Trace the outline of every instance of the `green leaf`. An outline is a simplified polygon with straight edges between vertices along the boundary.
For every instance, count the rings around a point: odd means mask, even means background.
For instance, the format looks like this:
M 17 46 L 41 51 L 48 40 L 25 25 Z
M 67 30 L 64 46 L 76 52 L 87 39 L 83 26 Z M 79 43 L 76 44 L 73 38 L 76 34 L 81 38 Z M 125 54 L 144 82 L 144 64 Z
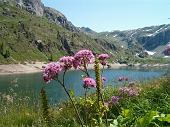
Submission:
M 75 94 L 74 90 L 70 90 L 69 92 L 72 97 L 76 96 L 75 95 Z
M 129 115 L 130 110 L 128 109 L 123 109 L 121 113 L 122 116 L 124 117 L 128 117 Z
M 151 111 L 144 116 L 145 117 L 140 118 L 137 122 L 137 127 L 148 127 L 151 122 L 152 121 L 154 117 L 158 115 L 158 112 L 156 111 Z
M 170 123 L 170 114 L 168 114 L 163 117 L 159 117 L 158 120 L 163 122 L 167 122 Z

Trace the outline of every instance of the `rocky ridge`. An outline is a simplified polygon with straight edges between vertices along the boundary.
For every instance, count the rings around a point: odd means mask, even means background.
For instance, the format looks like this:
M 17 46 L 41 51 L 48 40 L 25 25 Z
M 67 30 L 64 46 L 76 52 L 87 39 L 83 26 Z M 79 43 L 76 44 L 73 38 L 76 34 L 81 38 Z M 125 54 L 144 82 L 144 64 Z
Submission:
M 103 32 L 98 34 L 99 37 L 102 37 L 115 39 L 115 38 L 125 43 L 121 44 L 124 45 L 129 48 L 133 45 L 137 45 L 143 48 L 143 50 L 145 49 L 149 51 L 155 51 L 157 55 L 163 55 L 165 48 L 170 42 L 170 24 L 166 24 L 162 25 L 146 27 L 132 30 L 121 31 Z
M 37 16 L 43 17 L 44 16 L 51 22 L 55 23 L 62 26 L 67 29 L 71 31 L 78 31 L 78 29 L 69 21 L 67 19 L 62 13 L 52 8 L 44 6 L 44 4 L 40 1 L 42 0 L 0 0 L 0 2 L 2 2 L 6 4 L 8 4 L 19 7 L 20 8 L 24 9 L 31 13 L 36 15 Z

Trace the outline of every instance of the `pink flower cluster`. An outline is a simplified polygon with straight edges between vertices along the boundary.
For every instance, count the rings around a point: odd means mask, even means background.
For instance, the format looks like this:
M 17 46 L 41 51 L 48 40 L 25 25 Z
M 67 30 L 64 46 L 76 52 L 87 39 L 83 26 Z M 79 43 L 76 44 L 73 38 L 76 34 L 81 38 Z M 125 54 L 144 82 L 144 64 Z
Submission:
M 92 63 L 94 60 L 94 56 L 92 52 L 93 51 L 87 50 L 81 50 L 74 55 L 74 59 L 75 59 L 73 64 L 74 68 L 77 68 L 83 65 L 85 61 L 86 64 Z
M 97 56 L 99 57 L 98 58 L 100 62 L 102 65 L 106 65 L 107 61 L 106 63 L 106 60 L 111 57 L 107 54 L 101 54 Z
M 128 81 L 128 77 L 124 77 L 122 76 L 118 78 L 118 81 Z
M 110 103 L 115 105 L 116 104 L 117 104 L 120 99 L 120 97 L 118 96 L 112 96 L 111 99 Z
M 50 82 L 53 79 L 58 75 L 58 73 L 64 70 L 67 70 L 73 67 L 76 68 L 77 68 L 83 65 L 85 61 L 85 64 L 89 64 L 90 63 L 94 60 L 94 56 L 92 52 L 93 51 L 87 50 L 81 50 L 75 54 L 73 58 L 73 56 L 65 56 L 60 58 L 58 62 L 52 62 L 46 65 L 43 70 L 43 78 L 46 83 Z
M 124 94 L 128 96 L 138 96 L 139 94 L 139 90 L 137 88 L 131 87 L 121 87 L 119 90 L 121 94 Z
M 169 56 L 170 54 L 170 44 L 168 44 L 164 52 L 164 54 Z
M 118 96 L 112 96 L 110 101 L 104 103 L 105 106 L 107 107 L 118 104 L 120 99 L 122 98 Z
M 63 66 L 58 62 L 52 62 L 48 64 L 44 67 L 43 74 L 43 78 L 46 83 L 50 82 L 51 80 L 55 78 L 56 75 L 59 75 L 57 74 L 63 70 Z
M 96 87 L 96 82 L 93 78 L 87 77 L 83 79 L 84 88 L 95 87 Z
M 63 64 L 65 70 L 70 69 L 73 65 L 74 61 L 74 57 L 70 56 L 64 56 L 65 57 L 61 57 L 59 60 L 60 63 Z

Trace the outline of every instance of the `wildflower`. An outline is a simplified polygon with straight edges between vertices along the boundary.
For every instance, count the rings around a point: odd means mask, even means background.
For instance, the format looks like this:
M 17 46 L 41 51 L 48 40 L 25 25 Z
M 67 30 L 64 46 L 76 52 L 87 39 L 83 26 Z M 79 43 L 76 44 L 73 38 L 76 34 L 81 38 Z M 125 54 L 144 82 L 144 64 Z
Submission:
M 109 106 L 109 102 L 104 102 L 104 106 L 108 108 Z
M 106 65 L 107 64 L 106 60 L 110 57 L 108 54 L 102 54 L 98 55 L 98 58 L 100 62 L 102 65 Z
M 95 87 L 96 87 L 96 82 L 93 78 L 87 77 L 83 79 L 84 87 L 84 88 Z
M 13 96 L 9 95 L 7 95 L 3 94 L 2 96 L 5 101 L 6 99 L 6 102 L 11 103 L 13 103 L 13 98 L 14 100 Z
M 127 81 L 128 81 L 128 77 L 124 77 L 124 80 Z
M 47 63 L 46 67 L 42 67 L 44 68 L 43 73 L 43 78 L 46 83 L 48 83 L 53 79 L 54 79 L 56 75 L 59 75 L 57 74 L 63 70 L 63 67 L 60 63 L 56 62 L 52 62 L 48 64 Z
M 102 81 L 105 82 L 107 80 L 106 77 L 102 77 Z
M 76 69 L 77 68 L 81 66 L 85 63 L 86 64 L 92 63 L 94 59 L 94 55 L 93 55 L 92 51 L 88 50 L 81 50 L 74 55 L 74 60 L 73 65 Z
M 71 68 L 73 66 L 74 58 L 75 57 L 69 56 L 65 56 L 61 58 L 60 57 L 59 62 L 63 64 L 64 68 L 65 70 L 66 68 L 66 70 Z
M 129 96 L 138 96 L 139 94 L 139 90 L 137 88 L 131 87 L 121 87 L 119 90 L 121 94 L 125 94 Z
M 119 77 L 118 80 L 119 81 L 123 81 L 123 77 Z
M 124 76 L 120 77 L 119 76 L 118 81 L 122 82 L 120 81 L 128 81 L 128 77 L 122 77 Z
M 116 96 L 112 96 L 111 98 L 111 102 L 109 103 L 115 104 L 113 105 L 117 104 L 120 99 L 120 97 Z

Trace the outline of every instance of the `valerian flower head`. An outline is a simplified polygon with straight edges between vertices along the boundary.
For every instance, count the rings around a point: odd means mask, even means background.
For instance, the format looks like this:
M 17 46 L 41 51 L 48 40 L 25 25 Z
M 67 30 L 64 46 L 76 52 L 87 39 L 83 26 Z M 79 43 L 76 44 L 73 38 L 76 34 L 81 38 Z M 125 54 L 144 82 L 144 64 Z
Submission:
M 102 81 L 105 82 L 107 80 L 106 77 L 102 77 Z
M 76 69 L 77 68 L 83 65 L 85 61 L 85 64 L 89 64 L 93 62 L 94 60 L 94 56 L 92 52 L 93 51 L 87 50 L 81 50 L 75 54 L 74 57 L 74 61 L 73 65 Z
M 119 76 L 118 81 L 128 81 L 128 77 L 122 77 L 124 76 L 120 77 Z
M 73 56 L 63 56 L 65 57 L 61 57 L 59 60 L 60 63 L 63 64 L 64 69 L 66 70 L 71 68 L 72 66 L 73 68 L 74 58 Z
M 99 57 L 98 58 L 100 62 L 102 65 L 106 65 L 107 63 L 108 62 L 106 60 L 111 57 L 107 54 L 101 54 L 97 56 Z
M 118 96 L 112 96 L 111 98 L 111 102 L 110 103 L 115 105 L 116 104 L 117 104 L 120 99 L 120 97 Z
M 84 88 L 95 87 L 96 87 L 96 82 L 93 78 L 87 77 L 83 79 Z
M 58 62 L 52 62 L 48 64 L 44 67 L 42 68 L 44 68 L 43 73 L 43 78 L 46 83 L 48 83 L 53 79 L 54 79 L 56 75 L 57 75 L 63 70 L 63 66 Z
M 101 78 L 103 85 L 107 85 L 105 84 L 107 80 L 107 78 L 105 77 L 101 77 Z
M 137 88 L 131 87 L 121 87 L 119 90 L 121 94 L 126 94 L 128 96 L 138 96 L 139 94 L 139 90 Z

